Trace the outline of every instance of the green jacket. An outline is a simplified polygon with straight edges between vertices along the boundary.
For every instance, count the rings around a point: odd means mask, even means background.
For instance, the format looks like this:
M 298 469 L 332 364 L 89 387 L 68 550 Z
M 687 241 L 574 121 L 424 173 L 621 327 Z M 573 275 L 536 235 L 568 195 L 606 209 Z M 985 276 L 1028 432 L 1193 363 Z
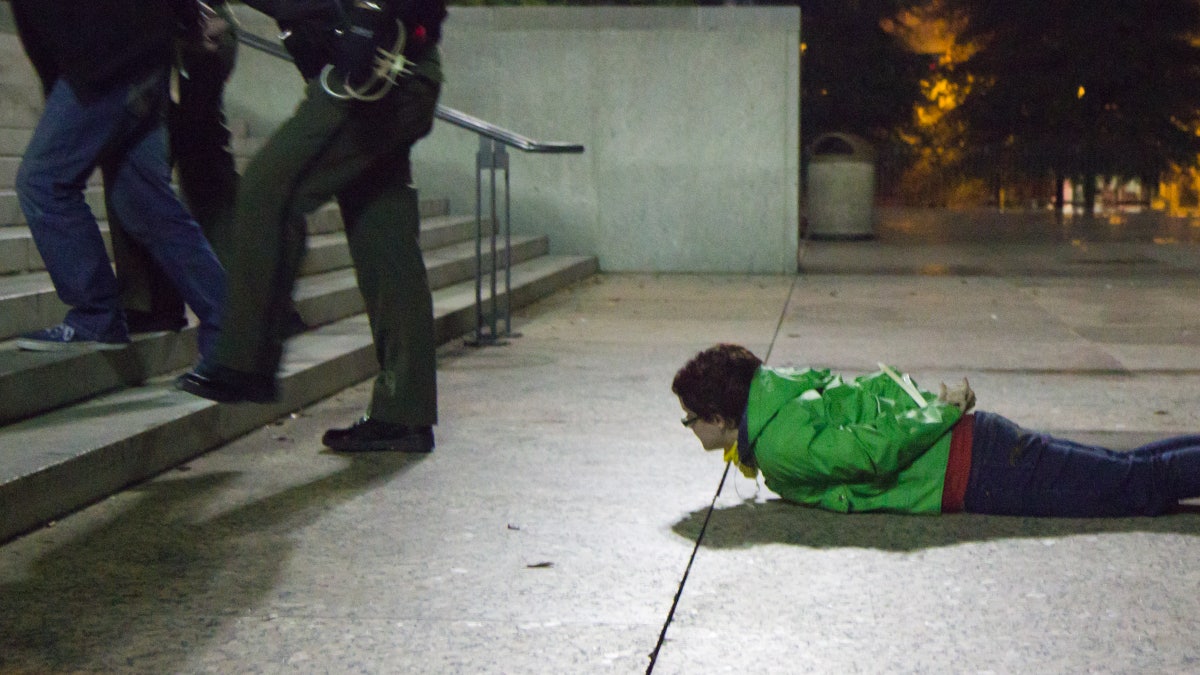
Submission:
M 957 407 L 936 402 L 936 396 L 924 390 L 919 392 L 929 405 L 921 407 L 888 375 L 880 371 L 848 382 L 826 370 L 775 369 L 762 366 L 752 382 L 739 445 L 748 444 L 768 488 L 787 500 L 843 513 L 871 511 L 939 514 L 952 428 L 962 415 Z

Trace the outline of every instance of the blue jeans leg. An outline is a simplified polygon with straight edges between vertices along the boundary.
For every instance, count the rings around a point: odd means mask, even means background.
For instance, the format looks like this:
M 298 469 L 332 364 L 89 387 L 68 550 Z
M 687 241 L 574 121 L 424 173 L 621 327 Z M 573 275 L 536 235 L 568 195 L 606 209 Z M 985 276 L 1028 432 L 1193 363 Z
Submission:
M 200 321 L 198 341 L 201 357 L 209 356 L 220 329 L 221 316 L 226 290 L 226 274 L 199 226 L 183 206 L 170 185 L 170 168 L 167 158 L 167 141 L 165 128 L 160 124 L 132 146 L 112 173 L 110 193 L 111 202 L 127 233 L 144 245 Z
M 972 468 L 964 503 L 964 511 L 1002 515 L 1084 517 L 1156 515 L 1169 511 L 1179 500 L 1200 496 L 1200 436 L 1182 436 L 1159 441 L 1128 452 L 1119 452 L 1024 430 L 1002 416 L 977 411 L 975 418 L 975 436 L 972 449 Z
M 43 113 L 24 154 L 16 179 L 18 198 L 37 247 L 61 300 L 70 307 L 64 321 L 88 338 L 119 339 L 126 337 L 125 320 L 119 304 L 118 288 L 96 220 L 84 199 L 84 188 L 102 150 L 124 112 L 125 91 L 118 91 L 86 105 L 80 103 L 68 85 L 60 79 L 47 98 Z

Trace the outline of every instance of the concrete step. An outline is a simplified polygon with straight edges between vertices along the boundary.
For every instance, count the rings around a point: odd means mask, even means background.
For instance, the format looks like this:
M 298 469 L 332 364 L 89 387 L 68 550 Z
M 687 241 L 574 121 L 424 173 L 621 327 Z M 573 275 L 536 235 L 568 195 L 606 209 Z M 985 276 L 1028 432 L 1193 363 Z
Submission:
M 23 154 L 24 150 L 32 136 L 33 126 L 9 127 L 11 126 L 0 126 L 0 157 L 14 157 L 18 158 Z
M 342 269 L 301 278 L 294 293 L 295 303 L 306 324 L 313 326 L 323 325 L 362 311 L 363 306 L 353 269 Z M 439 289 L 473 278 L 475 272 L 474 245 L 470 241 L 431 251 L 426 254 L 426 265 L 431 289 Z M 544 255 L 548 250 L 548 240 L 542 236 L 513 237 L 512 256 L 514 264 Z M 484 265 L 490 265 L 491 253 L 485 252 L 483 257 Z M 499 255 L 504 255 L 502 246 Z
M 17 128 L 31 128 L 38 123 L 42 110 L 42 96 L 40 86 L 31 79 L 28 86 L 7 81 L 0 81 L 0 118 L 6 126 Z M 5 37 L 4 33 L 0 32 L 0 73 L 6 76 L 10 75 L 10 70 L 3 67 L 8 51 L 5 44 L 12 44 Z
M 17 169 L 20 163 L 20 157 L 4 156 L 0 153 L 0 187 L 7 188 L 12 188 L 15 184 L 15 180 Z
M 14 340 L 0 342 L 0 425 L 26 418 L 124 386 L 134 386 L 163 373 L 188 366 L 197 360 L 194 325 L 179 333 L 152 337 L 139 335 L 131 349 L 116 351 L 98 351 L 79 354 L 51 354 L 26 352 L 17 349 Z M 340 268 L 299 278 L 294 294 L 296 307 L 308 326 L 322 326 L 365 311 L 353 269 Z M 474 242 L 462 242 L 429 251 L 426 262 L 431 288 L 438 289 L 475 279 Z M 513 237 L 511 258 L 517 264 L 546 254 L 548 248 L 546 237 Z M 52 291 L 51 298 L 39 297 L 36 292 L 23 295 L 33 304 L 51 305 Z M 14 301 L 15 317 L 32 315 L 34 310 Z M 37 326 L 51 325 L 61 319 L 60 311 Z M 0 303 L 0 317 L 9 320 L 9 314 Z M 490 266 L 490 253 L 484 252 L 484 265 Z
M 41 261 L 26 228 L 0 228 L 0 274 L 8 274 L 0 277 L 0 340 L 57 323 L 66 311 L 66 306 L 59 301 L 48 274 L 42 270 Z M 350 266 L 350 256 L 344 236 L 340 233 L 328 233 L 310 237 L 309 254 L 303 264 L 302 274 L 314 274 Z M 476 227 L 473 217 L 457 216 L 434 216 L 423 218 L 421 240 L 425 250 L 432 252 L 466 236 L 472 236 Z M 434 257 L 446 265 L 453 261 Z
M 348 266 L 352 263 L 336 206 L 331 205 L 308 219 L 309 230 L 308 249 L 301 274 L 328 270 L 336 266 Z M 430 215 L 440 209 L 442 202 L 436 201 L 423 208 L 420 244 L 426 252 L 469 239 L 473 240 L 478 227 L 473 216 Z M 491 222 L 483 222 L 482 227 L 484 236 L 491 235 Z
M 0 277 L 33 273 L 46 269 L 29 232 L 29 227 L 22 226 L 0 227 Z M 301 274 L 311 274 L 350 265 L 350 255 L 345 235 L 340 231 L 309 235 L 308 240 L 308 251 L 301 269 Z M 421 245 L 431 249 L 475 236 L 475 216 L 424 216 L 421 221 Z M 104 239 L 104 244 L 108 245 L 108 227 L 101 221 L 101 234 Z M 0 281 L 0 302 L 4 297 L 4 282 Z M 491 234 L 491 223 L 486 223 L 484 234 Z M 5 335 L 1 329 L 0 335 Z
M 377 369 L 365 315 L 356 315 L 298 336 L 290 342 L 281 375 L 281 402 L 271 405 L 218 405 L 172 389 L 171 383 L 177 371 L 151 378 L 144 386 L 125 388 L 0 429 L 0 543 L 174 466 L 271 422 L 275 419 L 372 376 Z M 546 255 L 513 266 L 511 305 L 517 309 L 598 271 L 595 258 Z M 441 345 L 475 329 L 474 279 L 434 291 L 437 340 Z
M 32 127 L 0 127 L 0 189 L 9 190 L 14 187 L 16 171 L 33 132 Z M 243 169 L 248 161 L 263 145 L 265 139 L 258 137 L 249 137 L 235 133 L 231 137 L 231 146 L 239 172 Z M 89 178 L 89 184 L 99 185 L 101 181 L 99 170 Z
M 341 266 L 349 266 L 349 255 L 336 206 L 331 204 L 319 212 L 309 223 L 310 235 L 307 254 L 302 272 L 330 270 L 342 260 Z M 0 227 L 0 277 L 44 270 L 44 264 L 26 225 Z M 473 216 L 426 215 L 422 216 L 421 244 L 426 250 L 474 236 L 477 227 Z M 444 211 L 442 201 L 435 200 L 425 209 L 435 214 Z M 109 245 L 109 237 L 106 222 L 100 221 L 101 234 Z M 484 234 L 489 235 L 491 231 L 490 222 L 484 224 Z M 0 282 L 0 298 L 3 298 L 3 284 Z

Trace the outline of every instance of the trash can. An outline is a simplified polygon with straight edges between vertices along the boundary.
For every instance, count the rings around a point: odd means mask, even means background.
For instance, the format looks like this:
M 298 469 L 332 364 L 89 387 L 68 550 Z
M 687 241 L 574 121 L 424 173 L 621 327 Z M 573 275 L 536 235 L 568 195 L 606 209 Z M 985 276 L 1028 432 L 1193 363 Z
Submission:
M 806 202 L 807 236 L 813 239 L 871 239 L 874 235 L 875 151 L 866 140 L 850 134 L 838 133 L 826 133 L 817 138 L 812 145 L 807 175 L 807 198 Z

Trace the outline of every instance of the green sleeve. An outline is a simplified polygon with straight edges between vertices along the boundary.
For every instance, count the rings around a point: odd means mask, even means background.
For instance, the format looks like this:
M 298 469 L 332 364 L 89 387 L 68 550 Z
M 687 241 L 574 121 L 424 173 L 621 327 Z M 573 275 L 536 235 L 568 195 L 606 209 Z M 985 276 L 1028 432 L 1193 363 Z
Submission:
M 788 403 L 760 437 L 759 445 L 764 448 L 788 448 L 785 453 L 773 453 L 761 463 L 773 465 L 789 479 L 816 486 L 850 483 L 876 483 L 903 470 L 938 440 L 962 415 L 955 406 L 932 403 L 922 409 L 897 385 L 884 374 L 881 379 L 873 376 L 829 387 L 819 396 L 803 396 Z

